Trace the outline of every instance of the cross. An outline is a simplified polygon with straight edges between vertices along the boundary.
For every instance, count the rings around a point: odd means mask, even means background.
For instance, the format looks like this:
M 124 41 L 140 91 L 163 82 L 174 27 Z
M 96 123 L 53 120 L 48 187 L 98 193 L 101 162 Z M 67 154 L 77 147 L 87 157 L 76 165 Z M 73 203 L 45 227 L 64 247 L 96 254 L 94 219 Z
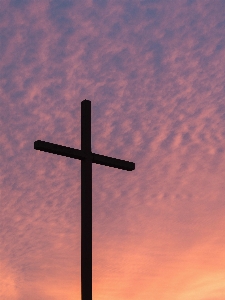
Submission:
M 82 300 L 92 300 L 92 163 L 103 165 L 129 171 L 135 170 L 135 163 L 106 156 L 94 153 L 91 150 L 91 101 L 86 99 L 81 102 L 81 150 L 55 144 L 39 140 L 34 142 L 34 149 L 51 153 L 81 160 L 81 294 Z

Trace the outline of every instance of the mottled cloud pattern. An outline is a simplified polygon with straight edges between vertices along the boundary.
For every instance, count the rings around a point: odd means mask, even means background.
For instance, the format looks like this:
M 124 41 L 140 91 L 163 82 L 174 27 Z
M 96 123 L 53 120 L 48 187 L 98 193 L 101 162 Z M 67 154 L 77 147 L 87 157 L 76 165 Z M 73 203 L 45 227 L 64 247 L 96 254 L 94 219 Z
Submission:
M 0 175 L 0 300 L 43 300 L 80 299 L 80 161 L 34 150 L 33 143 L 38 139 L 80 149 L 80 105 L 84 98 L 92 101 L 92 152 L 136 162 L 136 170 L 129 172 L 93 164 L 93 298 L 101 300 L 190 300 L 225 300 L 225 236 L 225 87 L 225 2 L 221 0 L 210 1 L 178 0 L 171 1 L 163 0 L 120 0 L 52 0 L 46 1 L 2 0 L 0 7 L 1 50 L 0 70 L 1 74 L 0 103 L 1 170 Z

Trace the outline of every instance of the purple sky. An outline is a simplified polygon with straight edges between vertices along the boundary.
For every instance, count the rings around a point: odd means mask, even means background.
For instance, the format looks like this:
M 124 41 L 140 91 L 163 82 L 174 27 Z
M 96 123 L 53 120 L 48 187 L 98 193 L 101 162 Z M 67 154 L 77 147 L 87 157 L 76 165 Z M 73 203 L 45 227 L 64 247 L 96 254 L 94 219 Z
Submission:
M 0 11 L 0 72 L 1 76 L 0 95 L 0 129 L 1 146 L 0 166 L 0 300 L 67 300 L 80 299 L 80 161 L 34 150 L 34 140 L 42 140 L 80 149 L 80 112 L 82 99 L 90 99 L 92 104 L 92 148 L 93 152 L 134 162 L 137 168 L 130 172 L 93 164 L 93 300 L 225 300 L 225 59 L 225 0 L 196 1 L 192 0 L 75 0 L 1 0 Z

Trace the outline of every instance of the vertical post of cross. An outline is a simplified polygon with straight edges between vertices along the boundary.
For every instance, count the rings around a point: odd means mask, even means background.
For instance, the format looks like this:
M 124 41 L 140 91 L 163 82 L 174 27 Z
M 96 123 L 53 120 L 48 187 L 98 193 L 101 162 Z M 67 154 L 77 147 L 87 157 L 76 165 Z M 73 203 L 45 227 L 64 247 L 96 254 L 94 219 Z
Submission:
M 81 296 L 82 300 L 92 300 L 92 164 L 91 141 L 91 101 L 85 99 L 81 103 L 81 151 L 85 154 L 86 158 L 81 160 Z

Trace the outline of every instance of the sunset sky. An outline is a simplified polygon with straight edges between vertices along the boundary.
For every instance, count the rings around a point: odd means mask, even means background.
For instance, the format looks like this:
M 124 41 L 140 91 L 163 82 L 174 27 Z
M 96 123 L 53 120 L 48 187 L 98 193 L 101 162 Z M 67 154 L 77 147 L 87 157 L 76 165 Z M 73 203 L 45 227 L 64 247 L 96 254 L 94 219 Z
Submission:
M 130 172 L 109 167 L 93 164 L 93 300 L 225 300 L 225 0 L 14 0 L 0 0 L 0 72 L 1 76 L 0 97 L 0 262 L 0 300 L 81 300 L 80 256 L 81 248 L 81 161 L 34 150 L 34 141 L 41 140 L 79 149 L 81 145 L 81 100 L 90 99 L 92 107 L 92 152 L 134 162 L 135 170 Z

